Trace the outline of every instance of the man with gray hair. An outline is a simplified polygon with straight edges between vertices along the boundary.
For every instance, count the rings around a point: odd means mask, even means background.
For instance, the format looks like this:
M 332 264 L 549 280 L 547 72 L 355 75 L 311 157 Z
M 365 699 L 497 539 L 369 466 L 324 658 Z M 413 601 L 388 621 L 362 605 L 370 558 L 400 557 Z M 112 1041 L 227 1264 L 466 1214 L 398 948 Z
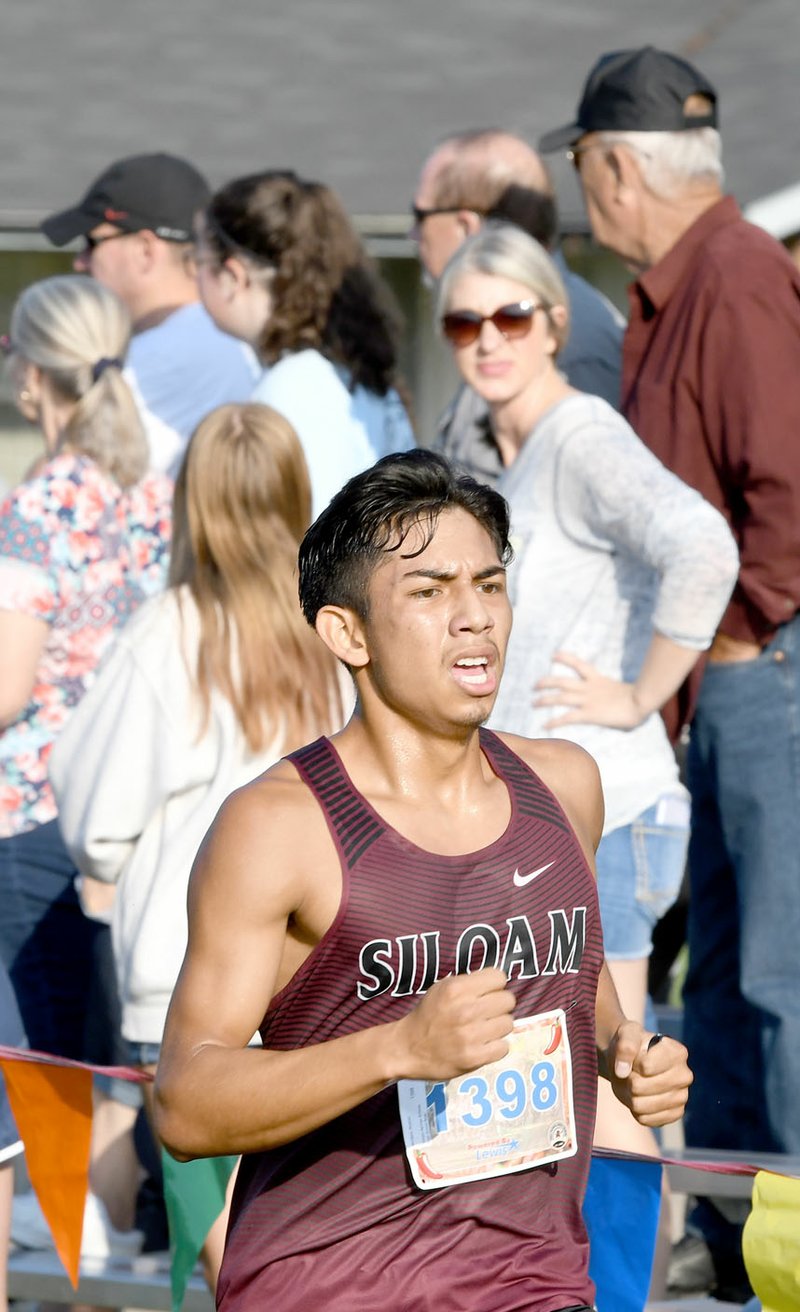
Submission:
M 598 395 L 620 408 L 621 350 L 624 320 L 610 302 L 584 279 L 571 271 L 555 246 L 558 226 L 557 208 L 549 174 L 539 155 L 521 137 L 495 128 L 454 134 L 440 143 L 423 166 L 415 194 L 412 232 L 425 273 L 433 281 L 438 280 L 449 259 L 467 238 L 478 232 L 486 220 L 509 222 L 525 230 L 551 252 L 566 285 L 570 303 L 571 335 L 559 357 L 559 367 L 577 389 Z M 435 448 L 480 480 L 494 484 L 504 469 L 501 455 L 492 434 L 486 406 L 469 387 L 461 387 L 440 421 Z
M 630 290 L 630 319 L 623 350 L 623 411 L 634 428 L 662 461 L 724 513 L 740 546 L 739 581 L 717 633 L 702 680 L 688 695 L 673 728 L 694 713 L 687 768 L 693 806 L 690 852 L 689 972 L 684 989 L 685 1034 L 696 1076 L 686 1118 L 686 1142 L 702 1148 L 800 1153 L 800 764 L 800 342 L 800 273 L 780 244 L 744 220 L 733 198 L 723 194 L 716 91 L 702 74 L 677 56 L 649 48 L 604 54 L 587 79 L 575 121 L 540 141 L 543 152 L 565 148 L 578 168 L 595 237 L 639 272 Z M 713 1252 L 719 1291 L 744 1276 L 738 1246 L 739 1232 L 706 1202 L 692 1216 Z

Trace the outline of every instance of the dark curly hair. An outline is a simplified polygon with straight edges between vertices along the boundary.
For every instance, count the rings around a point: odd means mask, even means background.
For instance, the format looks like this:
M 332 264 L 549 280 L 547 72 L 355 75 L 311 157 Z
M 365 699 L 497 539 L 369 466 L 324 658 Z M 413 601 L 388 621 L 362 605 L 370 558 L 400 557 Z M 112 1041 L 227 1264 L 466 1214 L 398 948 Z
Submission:
M 301 179 L 294 172 L 275 170 L 236 179 L 214 193 L 205 213 L 205 239 L 220 263 L 237 253 L 275 270 L 270 291 L 275 305 L 257 346 L 266 363 L 275 363 L 283 353 L 312 348 L 349 370 L 353 388 L 359 384 L 382 396 L 395 384 L 400 320 L 393 299 L 370 261 L 340 201 L 326 185 Z

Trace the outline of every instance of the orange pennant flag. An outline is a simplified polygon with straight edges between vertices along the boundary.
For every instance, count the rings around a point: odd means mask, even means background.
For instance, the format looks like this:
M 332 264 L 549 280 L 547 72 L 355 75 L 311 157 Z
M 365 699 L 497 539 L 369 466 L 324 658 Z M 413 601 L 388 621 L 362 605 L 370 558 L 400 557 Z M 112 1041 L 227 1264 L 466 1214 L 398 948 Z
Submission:
M 0 1056 L 0 1061 L 12 1110 L 20 1137 L 24 1143 L 29 1176 L 50 1229 L 57 1252 L 74 1287 L 78 1285 L 84 1209 L 88 1185 L 89 1161 L 92 1120 L 92 1075 L 90 1069 L 9 1059 Z

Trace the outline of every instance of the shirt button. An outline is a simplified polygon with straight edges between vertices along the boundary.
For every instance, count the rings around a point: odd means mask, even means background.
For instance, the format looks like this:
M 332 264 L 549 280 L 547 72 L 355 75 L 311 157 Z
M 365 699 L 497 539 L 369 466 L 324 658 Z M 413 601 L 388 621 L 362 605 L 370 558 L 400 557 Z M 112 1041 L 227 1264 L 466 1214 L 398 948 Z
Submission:
M 773 658 L 775 662 L 782 662 L 786 659 L 785 652 L 781 650 L 777 650 L 774 654 Z

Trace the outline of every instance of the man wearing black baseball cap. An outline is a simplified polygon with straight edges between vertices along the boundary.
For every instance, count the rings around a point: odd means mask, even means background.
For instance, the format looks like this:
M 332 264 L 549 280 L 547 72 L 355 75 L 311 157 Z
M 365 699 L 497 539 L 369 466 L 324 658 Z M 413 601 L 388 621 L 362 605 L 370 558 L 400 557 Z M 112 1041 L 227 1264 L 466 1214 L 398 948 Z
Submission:
M 207 203 L 210 193 L 206 180 L 190 163 L 175 156 L 159 153 L 131 157 L 115 162 L 92 183 L 82 200 L 75 206 L 50 216 L 41 225 L 44 233 L 55 245 L 61 246 L 79 237 L 86 237 L 97 225 L 110 224 L 122 234 L 150 230 L 161 239 L 184 243 L 192 240 L 192 219 L 195 212 Z
M 586 134 L 598 130 L 675 131 L 706 126 L 717 127 L 716 93 L 710 83 L 690 64 L 678 56 L 648 46 L 641 49 L 614 52 L 601 56 L 589 75 L 575 121 L 544 135 L 539 142 L 540 151 L 547 153 L 572 147 Z M 704 113 L 687 112 L 686 103 L 694 94 L 705 97 L 708 103 Z
M 574 121 L 542 138 L 542 151 L 566 150 L 578 170 L 594 235 L 636 270 L 623 353 L 623 411 L 655 455 L 724 513 L 740 545 L 740 576 L 697 686 L 690 690 L 671 728 L 693 716 L 687 769 L 693 804 L 690 852 L 689 972 L 684 989 L 684 1031 L 696 1077 L 686 1115 L 686 1142 L 700 1148 L 800 1153 L 800 809 L 797 798 L 800 733 L 796 728 L 800 692 L 800 274 L 780 244 L 744 220 L 734 199 L 723 194 L 716 91 L 698 69 L 673 54 L 648 47 L 605 54 L 590 71 Z M 737 1229 L 705 1200 L 691 1217 L 713 1251 L 720 1297 L 745 1280 Z
M 193 427 L 216 405 L 249 398 L 258 373 L 248 348 L 216 327 L 199 301 L 192 261 L 192 223 L 195 214 L 207 204 L 211 192 L 205 179 L 188 161 L 164 152 L 127 157 L 112 164 L 91 183 L 80 202 L 45 219 L 41 226 L 46 236 L 58 247 L 81 238 L 84 246 L 75 257 L 75 270 L 90 274 L 120 296 L 130 311 L 134 327 L 128 360 L 129 380 L 141 406 L 151 445 L 153 465 L 175 472 Z

